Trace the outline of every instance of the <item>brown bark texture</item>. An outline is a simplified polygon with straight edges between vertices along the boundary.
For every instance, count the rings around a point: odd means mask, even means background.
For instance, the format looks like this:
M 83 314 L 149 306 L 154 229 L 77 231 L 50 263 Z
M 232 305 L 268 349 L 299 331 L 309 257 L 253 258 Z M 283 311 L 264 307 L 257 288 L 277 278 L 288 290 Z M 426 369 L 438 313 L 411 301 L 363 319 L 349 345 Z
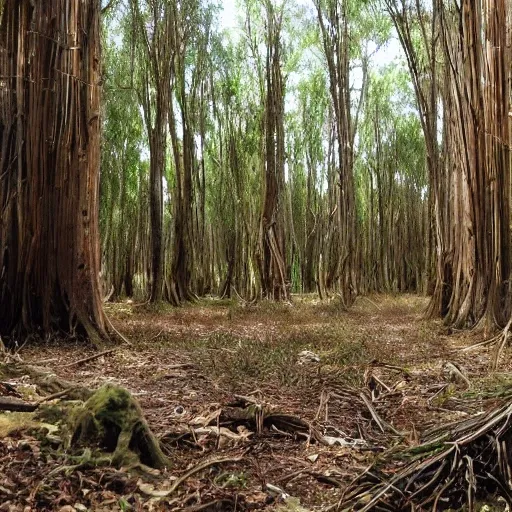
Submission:
M 98 195 L 99 191 L 101 63 L 100 56 L 100 0 L 4 0 L 0 29 L 0 335 L 8 340 L 27 335 L 47 336 L 53 333 L 85 335 L 97 344 L 106 340 L 105 321 L 100 293 L 99 276 L 100 257 L 98 223 Z
M 447 159 L 445 172 L 451 175 L 449 233 L 448 244 L 452 274 L 444 282 L 451 291 L 445 321 L 457 327 L 478 326 L 486 330 L 505 325 L 508 315 L 508 282 L 510 270 L 510 234 L 509 230 L 510 174 L 511 168 L 509 119 L 511 59 L 508 37 L 507 0 L 463 0 L 460 10 L 443 10 L 442 29 L 447 71 L 445 102 L 446 144 Z
M 262 290 L 265 297 L 277 300 L 290 300 L 290 289 L 286 261 L 284 202 L 285 160 L 284 113 L 284 83 L 281 68 L 281 38 L 282 12 L 276 13 L 270 1 L 266 6 L 268 27 L 267 40 L 266 79 L 265 132 L 265 173 L 264 177 L 265 191 L 260 230 L 261 261 L 260 266 Z

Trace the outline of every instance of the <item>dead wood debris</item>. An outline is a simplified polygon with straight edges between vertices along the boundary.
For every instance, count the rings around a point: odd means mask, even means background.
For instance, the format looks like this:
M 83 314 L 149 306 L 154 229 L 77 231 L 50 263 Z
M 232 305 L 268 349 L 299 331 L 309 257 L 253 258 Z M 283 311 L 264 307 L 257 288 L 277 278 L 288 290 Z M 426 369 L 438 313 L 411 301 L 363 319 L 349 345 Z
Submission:
M 346 435 L 340 436 L 328 435 L 329 428 L 322 432 L 319 425 L 315 426 L 310 422 L 295 415 L 280 411 L 266 403 L 257 401 L 251 398 L 237 395 L 234 400 L 225 406 L 210 413 L 193 419 L 183 426 L 165 434 L 161 437 L 161 441 L 167 452 L 171 453 L 173 448 L 183 443 L 201 446 L 205 442 L 199 438 L 205 435 L 211 435 L 231 442 L 248 442 L 253 434 L 260 435 L 266 434 L 317 443 L 324 446 L 331 446 L 338 445 L 347 447 L 360 448 L 368 447 L 368 443 L 362 439 L 355 439 Z M 357 400 L 357 394 L 353 397 Z M 381 420 L 381 425 L 385 423 Z
M 415 461 L 425 462 L 438 453 L 417 453 L 412 450 L 427 443 L 435 431 L 417 434 L 441 421 L 491 408 L 482 404 L 482 395 L 474 400 L 468 395 L 478 392 L 479 382 L 470 364 L 466 366 L 472 387 L 462 378 L 448 384 L 441 374 L 442 361 L 453 358 L 455 365 L 459 360 L 451 354 L 444 354 L 427 370 L 406 358 L 392 358 L 396 365 L 373 361 L 368 366 L 365 353 L 346 364 L 332 359 L 328 350 L 318 349 L 319 362 L 312 360 L 300 366 L 294 356 L 290 371 L 300 373 L 300 379 L 286 379 L 286 386 L 271 376 L 267 381 L 259 374 L 246 376 L 242 367 L 232 381 L 220 378 L 218 369 L 209 374 L 201 358 L 207 350 L 236 356 L 240 350 L 217 339 L 214 346 L 167 350 L 167 336 L 161 340 L 164 349 L 141 345 L 136 353 L 118 347 L 119 356 L 106 358 L 101 364 L 87 364 L 103 354 L 98 353 L 89 358 L 79 358 L 66 348 L 58 359 L 48 359 L 49 353 L 32 352 L 32 358 L 40 363 L 32 370 L 19 373 L 12 380 L 21 383 L 29 374 L 31 382 L 50 383 L 36 393 L 49 399 L 79 379 L 92 389 L 105 382 L 113 382 L 135 391 L 150 426 L 173 465 L 170 469 L 135 471 L 131 468 L 97 467 L 83 463 L 84 459 L 71 461 L 51 444 L 53 451 L 48 452 L 49 434 L 41 439 L 30 439 L 31 432 L 19 432 L 0 442 L 0 456 L 11 480 L 0 493 L 0 502 L 25 503 L 44 510 L 77 509 L 102 510 L 121 506 L 127 510 L 238 510 L 326 510 L 325 503 L 335 503 L 329 510 L 337 510 L 344 493 L 346 511 L 361 509 L 374 498 L 373 489 L 390 481 Z M 371 510 L 397 510 L 401 503 L 416 503 L 413 493 L 426 483 L 422 472 L 407 490 L 402 482 L 384 494 Z M 41 365 L 55 360 L 64 361 L 59 367 L 59 377 L 44 375 Z M 143 333 L 144 343 L 154 334 L 169 331 L 168 326 L 156 324 Z M 486 483 L 477 475 L 479 457 L 473 456 L 473 467 L 478 490 Z M 345 491 L 347 485 L 378 457 L 379 462 Z M 302 500 L 297 508 L 281 507 L 286 496 Z M 449 505 L 445 500 L 451 496 L 448 489 L 438 500 L 438 510 Z M 447 450 L 449 441 L 464 435 L 455 432 L 440 443 Z M 462 455 L 474 456 L 468 447 L 455 461 L 469 463 Z M 433 478 L 438 470 L 429 466 L 424 470 Z M 459 483 L 463 503 L 468 480 L 465 487 Z M 443 488 L 444 466 L 437 489 Z M 433 510 L 431 501 L 424 510 Z M 353 373 L 347 380 L 347 367 Z M 133 324 L 132 336 L 139 324 Z
M 118 349 L 111 349 L 103 351 L 102 351 L 87 357 L 78 360 L 62 366 L 64 368 L 72 367 L 81 365 L 85 363 L 90 362 L 94 360 L 110 354 L 116 351 Z
M 498 499 L 512 507 L 512 391 L 508 398 L 499 406 L 484 414 L 478 414 L 468 419 L 450 424 L 426 433 L 420 445 L 397 452 L 391 452 L 374 466 L 366 470 L 348 490 L 340 510 L 378 511 L 443 510 L 453 509 L 476 510 L 477 503 L 495 503 Z
M 39 404 L 31 404 L 17 398 L 2 396 L 0 396 L 0 411 L 28 412 L 32 412 L 36 410 Z

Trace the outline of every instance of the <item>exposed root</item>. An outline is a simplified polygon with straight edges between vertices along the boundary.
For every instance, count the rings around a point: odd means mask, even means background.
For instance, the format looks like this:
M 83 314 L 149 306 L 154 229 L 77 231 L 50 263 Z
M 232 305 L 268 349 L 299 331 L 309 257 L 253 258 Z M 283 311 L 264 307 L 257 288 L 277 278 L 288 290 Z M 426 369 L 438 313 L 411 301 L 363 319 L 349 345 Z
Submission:
M 512 327 L 512 316 L 500 335 L 496 339 L 496 344 L 495 349 L 493 354 L 492 365 L 492 369 L 496 369 L 498 365 L 501 356 L 504 350 L 507 345 L 511 327 Z
M 482 347 L 494 345 L 491 363 L 491 369 L 496 370 L 502 355 L 509 342 L 510 332 L 512 328 L 512 315 L 507 324 L 497 335 L 461 349 L 463 353 Z
M 74 383 L 60 378 L 52 374 L 30 365 L 7 363 L 9 364 L 0 364 L 0 375 L 12 378 L 21 377 L 25 375 L 29 375 L 32 381 L 42 390 L 51 394 L 60 393 L 65 391 L 67 396 L 72 399 L 86 401 L 93 393 L 93 391 L 82 386 L 78 386 Z

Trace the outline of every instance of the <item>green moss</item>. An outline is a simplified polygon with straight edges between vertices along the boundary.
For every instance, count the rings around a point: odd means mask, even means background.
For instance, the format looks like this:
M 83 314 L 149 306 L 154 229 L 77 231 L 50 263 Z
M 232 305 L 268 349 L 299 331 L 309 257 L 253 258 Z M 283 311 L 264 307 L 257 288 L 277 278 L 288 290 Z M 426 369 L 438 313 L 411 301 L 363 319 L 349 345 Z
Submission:
M 111 458 L 112 464 L 118 467 L 140 463 L 155 468 L 160 468 L 171 465 L 161 450 L 158 441 L 151 432 L 143 417 L 141 409 L 137 402 L 125 388 L 112 385 L 106 385 L 98 390 L 83 406 L 74 412 L 71 419 L 72 431 L 70 442 L 71 447 L 85 446 L 94 447 L 103 452 L 112 454 Z
M 69 405 L 55 404 L 47 404 L 45 405 L 41 405 L 37 410 L 35 414 L 35 418 L 55 425 L 63 422 L 63 421 L 69 413 L 71 408 Z
M 277 506 L 276 511 L 281 512 L 309 512 L 309 510 L 301 506 L 300 499 L 293 497 L 288 497 L 284 503 Z
M 234 472 L 226 472 L 222 473 L 215 478 L 215 484 L 221 487 L 226 488 L 246 488 L 248 484 L 248 478 L 246 474 L 242 472 L 238 473 Z
M 28 429 L 38 425 L 38 424 L 34 419 L 34 413 L 30 412 L 14 412 L 10 413 L 4 413 L 0 414 L 0 439 L 6 437 L 16 431 Z

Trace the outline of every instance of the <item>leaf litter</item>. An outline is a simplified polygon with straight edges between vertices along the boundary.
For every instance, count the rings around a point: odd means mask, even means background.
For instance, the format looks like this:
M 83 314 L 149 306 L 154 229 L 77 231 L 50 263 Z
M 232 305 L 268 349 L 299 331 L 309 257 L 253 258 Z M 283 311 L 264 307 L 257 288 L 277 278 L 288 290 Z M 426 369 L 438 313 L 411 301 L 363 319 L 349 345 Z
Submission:
M 125 304 L 108 306 L 113 323 L 132 343 L 100 354 L 76 341 L 24 347 L 22 361 L 92 390 L 108 383 L 125 387 L 140 404 L 146 420 L 173 466 L 160 470 L 145 467 L 120 467 L 94 463 L 84 455 L 63 449 L 53 427 L 21 422 L 0 439 L 0 510 L 24 511 L 37 510 L 227 510 L 411 510 L 411 504 L 440 507 L 455 503 L 474 506 L 485 495 L 501 496 L 507 488 L 508 420 L 510 394 L 506 370 L 498 377 L 489 373 L 486 346 L 469 354 L 458 349 L 469 342 L 464 334 L 448 336 L 438 323 L 421 320 L 425 298 L 373 296 L 370 301 L 358 301 L 353 309 L 344 313 L 335 302 L 317 303 L 309 298 L 297 298 L 292 307 L 266 303 L 244 306 L 207 301 L 175 310 L 155 310 Z M 0 396 L 12 396 L 33 404 L 51 395 L 30 382 L 30 377 L 1 379 Z M 482 457 L 498 461 L 498 481 L 482 487 L 482 467 L 494 476 L 497 468 L 482 463 Z M 32 393 L 25 397 L 19 390 L 32 385 Z M 50 404 L 62 404 L 67 397 L 54 397 Z M 445 495 L 443 489 L 452 479 L 455 483 Z M 3 413 L 0 418 L 15 417 L 13 413 Z M 460 368 L 461 378 L 451 367 Z

